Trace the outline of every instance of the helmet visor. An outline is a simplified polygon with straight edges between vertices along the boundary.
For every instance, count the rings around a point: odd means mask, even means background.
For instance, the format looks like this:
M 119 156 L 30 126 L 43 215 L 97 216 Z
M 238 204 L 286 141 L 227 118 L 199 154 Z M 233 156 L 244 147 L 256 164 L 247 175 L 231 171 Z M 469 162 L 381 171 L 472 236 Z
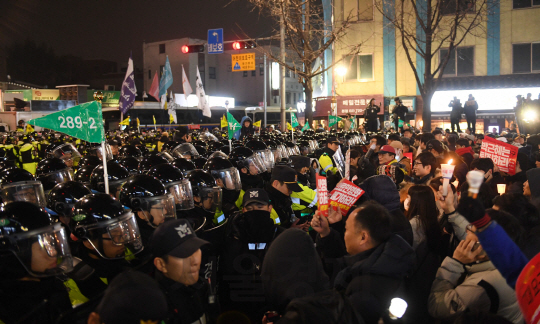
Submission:
M 201 200 L 201 205 L 203 209 L 209 212 L 213 213 L 221 209 L 222 201 L 222 189 L 218 187 L 214 187 L 212 188 L 201 188 L 199 193 L 199 197 Z
M 59 222 L 55 224 L 33 231 L 22 234 L 13 235 L 9 237 L 13 252 L 21 263 L 32 276 L 39 277 L 45 277 L 59 275 L 73 270 L 73 261 L 65 230 Z
M 277 149 L 273 150 L 272 150 L 274 158 L 274 166 L 275 164 L 275 163 L 281 161 L 281 150 Z
M 241 184 L 240 175 L 237 168 L 231 168 L 220 170 L 215 170 L 211 171 L 211 175 L 213 176 L 216 181 L 217 185 L 222 188 L 230 190 L 241 190 Z
M 271 150 L 269 149 L 267 149 L 263 151 L 256 151 L 256 153 L 259 157 L 264 163 L 267 170 L 271 170 L 274 166 L 274 156 Z
M 12 184 L 6 185 L 1 187 L 0 194 L 2 200 L 5 204 L 16 201 L 24 201 L 29 202 L 41 207 L 46 207 L 46 201 L 43 187 L 40 181 L 26 181 L 24 182 L 19 182 Z
M 73 181 L 74 177 L 74 173 L 72 168 L 67 168 L 65 169 L 56 171 L 39 177 L 39 180 L 45 183 L 57 183 L 55 184 L 63 183 L 69 181 Z
M 170 163 L 174 161 L 174 159 L 169 153 L 165 152 L 161 152 L 156 155 L 164 158 Z
M 266 171 L 266 166 L 264 161 L 256 154 L 253 155 L 244 159 L 244 167 L 248 169 L 248 171 L 251 175 L 255 175 L 260 174 Z
M 287 149 L 284 145 L 280 145 L 279 144 L 278 149 L 280 152 L 282 160 L 283 158 L 287 158 L 289 157 L 289 153 Z
M 193 194 L 192 191 L 191 184 L 188 179 L 184 179 L 178 182 L 175 182 L 166 187 L 170 194 L 174 197 L 174 201 L 176 205 L 176 210 L 188 210 L 194 208 Z
M 65 143 L 55 148 L 51 153 L 53 157 L 59 158 L 63 160 L 69 168 L 70 167 L 77 166 L 79 161 L 81 157 L 81 155 L 78 151 L 74 146 L 73 144 L 69 143 Z
M 175 199 L 172 194 L 168 194 L 164 196 L 153 197 L 149 198 L 144 198 L 145 201 L 147 201 L 148 210 L 146 211 L 148 219 L 147 220 L 151 226 L 156 227 L 163 223 L 167 220 L 176 218 L 176 212 Z
M 136 221 L 135 216 L 130 210 L 123 215 L 105 222 L 101 222 L 93 226 L 86 227 L 89 232 L 96 231 L 97 235 L 92 236 L 101 236 L 102 240 L 104 241 L 101 247 L 92 240 L 88 240 L 103 259 L 120 259 L 125 257 L 127 253 L 135 254 L 143 250 L 143 248 L 139 228 Z M 109 244 L 105 242 L 105 241 L 111 242 Z
M 175 158 L 180 157 L 190 160 L 194 158 L 199 155 L 195 147 L 191 144 L 187 143 L 184 143 L 179 145 L 173 149 L 172 154 Z
M 211 154 L 208 158 L 208 160 L 213 159 L 211 158 L 217 157 L 222 158 L 227 160 L 228 159 L 230 158 L 226 154 L 221 151 L 215 151 L 215 152 Z

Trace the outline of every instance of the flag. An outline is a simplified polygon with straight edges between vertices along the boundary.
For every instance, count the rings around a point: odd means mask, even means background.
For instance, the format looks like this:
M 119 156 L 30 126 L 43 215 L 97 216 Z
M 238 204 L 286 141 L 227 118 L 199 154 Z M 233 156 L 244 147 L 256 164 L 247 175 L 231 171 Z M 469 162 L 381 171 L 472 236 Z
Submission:
M 198 108 L 202 110 L 204 116 L 211 118 L 211 112 L 208 101 L 206 97 L 202 82 L 199 71 L 198 66 L 197 68 L 196 89 L 196 94 L 198 98 Z
M 154 76 L 153 81 L 149 90 L 148 94 L 154 97 L 158 102 L 160 101 L 159 92 L 159 84 L 158 73 L 157 70 Z
M 153 116 L 153 122 L 155 126 L 156 124 L 156 120 L 154 114 Z
M 176 103 L 175 105 L 174 95 L 172 91 L 171 90 L 170 97 L 170 101 L 168 104 L 168 111 L 170 123 L 176 123 L 177 121 L 175 109 Z
M 140 127 L 140 121 L 138 117 L 137 118 L 137 127 Z
M 102 106 L 100 102 L 94 101 L 85 103 L 34 119 L 28 121 L 27 123 L 36 126 L 46 128 L 63 133 L 73 137 L 87 141 L 91 143 L 100 143 L 105 140 L 105 134 L 103 124 Z
M 291 120 L 292 126 L 293 128 L 299 126 L 298 120 L 295 114 L 291 112 Z
M 162 76 L 159 85 L 159 96 L 161 97 L 162 95 L 167 93 L 167 89 L 172 85 L 173 81 L 173 77 L 171 67 L 167 56 Z
M 260 129 L 261 125 L 261 120 L 258 121 L 254 123 L 253 122 L 253 126 L 259 127 Z
M 167 109 L 167 96 L 166 94 L 162 94 L 161 97 L 160 104 L 160 108 L 165 109 Z
M 228 112 L 227 111 L 228 134 L 228 138 L 229 140 L 233 138 L 234 135 L 237 130 L 240 130 L 241 126 L 238 121 L 236 121 L 234 117 Z
M 292 130 L 293 129 L 290 123 L 288 121 L 287 123 L 287 130 Z
M 227 127 L 228 126 L 227 121 L 225 114 L 224 114 L 221 120 L 221 128 Z
M 136 91 L 137 91 L 134 79 L 134 72 L 133 61 L 131 56 L 128 61 L 128 66 L 124 80 L 121 89 L 121 93 L 119 103 L 119 110 L 124 114 L 126 114 L 128 110 L 132 108 L 134 104 L 136 95 Z
M 35 131 L 33 127 L 30 124 L 26 124 L 26 134 L 27 134 L 31 133 Z
M 327 126 L 331 127 L 335 125 L 337 123 L 342 120 L 342 118 L 338 116 L 336 116 L 330 115 L 329 118 L 329 125 Z
M 350 126 L 350 130 L 354 130 L 356 127 L 356 115 L 355 117 L 350 119 L 351 123 Z
M 124 125 L 129 126 L 130 119 L 129 117 L 123 120 L 123 121 L 118 124 L 120 125 Z
M 187 97 L 193 92 L 188 79 L 185 72 L 183 65 L 182 66 L 182 83 L 184 95 L 186 100 L 187 100 Z
M 301 130 L 302 132 L 306 130 L 310 129 L 309 122 L 306 122 Z

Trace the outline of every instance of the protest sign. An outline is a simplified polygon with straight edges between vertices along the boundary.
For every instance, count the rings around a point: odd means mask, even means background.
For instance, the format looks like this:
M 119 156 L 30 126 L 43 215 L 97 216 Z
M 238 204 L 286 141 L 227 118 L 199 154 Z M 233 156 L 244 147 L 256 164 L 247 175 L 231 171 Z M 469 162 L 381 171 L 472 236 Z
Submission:
M 502 142 L 486 136 L 483 140 L 479 157 L 482 158 L 490 158 L 493 162 L 493 163 L 499 167 L 500 171 L 513 175 L 515 174 L 516 165 L 516 161 L 518 153 L 518 147 Z
M 330 194 L 329 202 L 333 209 L 340 208 L 343 216 L 347 214 L 349 210 L 354 204 L 365 192 L 365 191 L 355 185 L 350 181 L 343 179 Z
M 540 274 L 540 254 L 538 254 L 526 265 L 517 279 L 515 289 L 517 299 L 525 320 L 528 323 L 539 323 L 540 319 L 540 284 L 539 280 Z
M 343 155 L 341 149 L 341 145 L 336 151 L 332 157 L 334 161 L 334 163 L 339 172 L 342 178 L 345 174 L 345 159 Z
M 328 199 L 327 182 L 326 177 L 317 174 L 316 177 L 317 193 L 318 201 L 318 205 L 319 205 L 318 209 L 322 212 L 323 216 L 328 217 L 328 210 L 329 206 L 328 203 Z

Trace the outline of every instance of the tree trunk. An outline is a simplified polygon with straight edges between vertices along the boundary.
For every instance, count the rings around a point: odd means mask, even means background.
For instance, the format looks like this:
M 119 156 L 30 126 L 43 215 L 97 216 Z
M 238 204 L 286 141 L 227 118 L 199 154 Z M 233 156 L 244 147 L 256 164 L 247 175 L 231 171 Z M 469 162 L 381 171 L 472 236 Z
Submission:
M 311 84 L 310 80 L 304 90 L 306 99 L 305 106 L 305 122 L 309 122 L 310 128 L 313 128 L 313 112 L 312 108 L 313 96 L 313 89 L 311 85 Z
M 428 85 L 430 86 L 425 88 L 430 90 L 427 90 L 422 94 L 423 104 L 423 111 L 422 115 L 423 125 L 422 130 L 424 133 L 427 132 L 431 132 L 431 100 L 434 93 L 431 89 L 431 85 Z M 429 83 L 433 82 L 431 81 L 433 80 L 425 80 Z M 426 86 L 426 82 L 425 81 L 424 86 Z

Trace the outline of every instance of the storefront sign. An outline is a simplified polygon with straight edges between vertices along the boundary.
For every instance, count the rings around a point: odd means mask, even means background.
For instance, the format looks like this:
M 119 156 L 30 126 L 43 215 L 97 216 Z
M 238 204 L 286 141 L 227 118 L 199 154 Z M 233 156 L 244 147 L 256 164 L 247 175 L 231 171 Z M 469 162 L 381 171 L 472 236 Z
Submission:
M 32 90 L 32 100 L 57 100 L 59 99 L 60 93 L 58 89 L 38 89 L 36 90 Z
M 114 105 L 118 105 L 121 93 L 120 91 L 102 91 L 103 95 L 103 98 L 102 103 L 104 106 L 113 104 Z M 88 101 L 93 101 L 94 99 L 93 97 L 95 90 L 87 90 L 87 95 Z
M 196 125 L 188 125 L 188 128 L 191 130 L 200 129 L 200 125 L 198 124 Z
M 344 116 L 348 114 L 353 115 L 363 115 L 366 108 L 372 98 L 375 98 L 375 105 L 382 107 L 378 115 L 384 115 L 384 98 L 382 94 L 378 95 L 349 96 L 336 96 L 337 104 L 337 115 Z M 315 99 L 316 103 L 314 113 L 314 117 L 327 117 L 331 109 L 331 103 L 332 97 L 319 97 Z
M 329 201 L 334 210 L 339 207 L 343 216 L 347 214 L 349 210 L 355 203 L 355 202 L 366 192 L 346 179 L 345 179 L 340 182 L 330 194 Z
M 482 158 L 489 158 L 499 167 L 500 171 L 513 175 L 515 174 L 516 165 L 516 161 L 518 153 L 518 147 L 502 142 L 486 136 L 483 140 L 479 157 Z

